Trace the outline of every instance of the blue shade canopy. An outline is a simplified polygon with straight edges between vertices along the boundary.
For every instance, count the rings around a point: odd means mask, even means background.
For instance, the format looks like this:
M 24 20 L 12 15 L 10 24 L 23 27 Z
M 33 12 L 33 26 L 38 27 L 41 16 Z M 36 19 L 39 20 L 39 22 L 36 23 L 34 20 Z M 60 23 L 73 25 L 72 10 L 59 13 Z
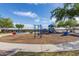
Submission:
M 52 24 L 48 25 L 48 27 L 55 27 L 53 26 L 55 25 Z

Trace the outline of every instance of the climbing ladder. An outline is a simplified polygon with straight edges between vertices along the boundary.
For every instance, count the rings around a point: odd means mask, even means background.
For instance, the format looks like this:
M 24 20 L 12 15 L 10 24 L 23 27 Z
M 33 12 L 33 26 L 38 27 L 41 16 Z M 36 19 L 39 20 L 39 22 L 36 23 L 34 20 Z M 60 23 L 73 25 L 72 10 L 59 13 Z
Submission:
M 42 38 L 42 25 L 34 25 L 34 38 Z

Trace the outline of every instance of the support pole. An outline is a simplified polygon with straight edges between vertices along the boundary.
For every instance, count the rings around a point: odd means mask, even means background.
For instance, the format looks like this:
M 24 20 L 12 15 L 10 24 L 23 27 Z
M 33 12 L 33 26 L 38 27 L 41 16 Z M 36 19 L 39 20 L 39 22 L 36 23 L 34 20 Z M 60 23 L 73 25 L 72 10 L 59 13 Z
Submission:
M 41 38 L 42 38 L 42 25 L 34 25 L 34 38 L 38 37 Z

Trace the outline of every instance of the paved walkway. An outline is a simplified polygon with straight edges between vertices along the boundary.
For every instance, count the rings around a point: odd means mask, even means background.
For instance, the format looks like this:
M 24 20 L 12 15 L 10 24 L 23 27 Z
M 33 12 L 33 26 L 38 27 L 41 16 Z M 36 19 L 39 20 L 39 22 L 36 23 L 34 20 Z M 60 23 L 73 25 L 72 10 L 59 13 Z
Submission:
M 50 52 L 63 51 L 75 50 L 79 50 L 79 41 L 74 41 L 76 42 L 71 42 L 59 44 L 53 45 L 55 44 L 24 44 L 10 43 L 6 43 L 0 42 L 0 49 L 2 50 L 6 50 L 19 49 L 22 51 L 31 52 Z
M 23 44 L 11 43 L 6 43 L 0 42 L 0 49 L 3 50 L 8 50 L 17 49 L 21 49 L 22 51 L 33 52 L 39 52 L 44 51 L 50 49 L 50 51 L 54 51 L 58 49 L 59 48 L 52 44 Z
M 0 37 L 11 35 L 13 34 L 11 33 L 4 33 L 2 34 L 1 32 Z

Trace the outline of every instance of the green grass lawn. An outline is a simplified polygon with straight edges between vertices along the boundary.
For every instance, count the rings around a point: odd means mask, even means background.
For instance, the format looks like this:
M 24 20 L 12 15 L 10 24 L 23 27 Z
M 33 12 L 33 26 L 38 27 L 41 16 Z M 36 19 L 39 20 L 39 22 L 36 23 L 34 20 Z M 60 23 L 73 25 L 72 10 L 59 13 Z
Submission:
M 65 51 L 63 52 L 19 52 L 14 55 L 15 56 L 78 56 L 79 55 L 79 51 Z

